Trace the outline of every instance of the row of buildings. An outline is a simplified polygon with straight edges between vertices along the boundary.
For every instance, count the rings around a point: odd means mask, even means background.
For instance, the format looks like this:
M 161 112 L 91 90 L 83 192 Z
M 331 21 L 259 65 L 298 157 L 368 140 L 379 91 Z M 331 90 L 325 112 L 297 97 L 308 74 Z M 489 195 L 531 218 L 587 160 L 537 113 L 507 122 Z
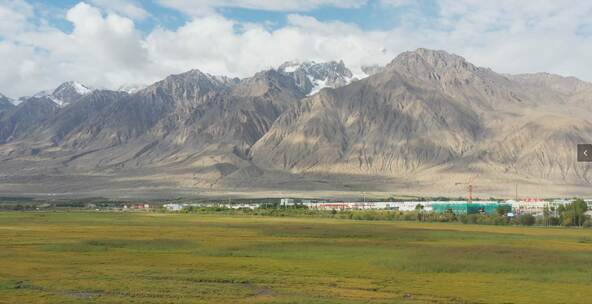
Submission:
M 433 212 L 442 213 L 451 211 L 457 214 L 466 214 L 483 212 L 488 213 L 493 213 L 504 202 L 492 201 L 474 201 L 470 203 L 466 201 L 395 201 L 373 202 L 339 202 L 317 201 L 309 201 L 303 200 L 300 204 L 309 208 L 317 210 L 336 210 L 340 211 L 351 210 L 388 210 L 406 212 L 420 210 L 424 212 Z M 295 202 L 282 200 L 280 206 L 289 206 L 298 205 Z
M 462 201 L 392 201 L 370 202 L 354 202 L 319 200 L 299 200 L 288 198 L 284 198 L 280 200 L 280 208 L 300 206 L 315 210 L 334 210 L 338 211 L 357 210 L 385 210 L 405 212 L 420 210 L 424 212 L 430 212 L 439 213 L 452 212 L 457 215 L 464 214 L 496 214 L 499 207 L 505 207 L 510 215 L 514 215 L 531 214 L 537 216 L 542 216 L 547 209 L 550 212 L 555 212 L 560 206 L 572 203 L 572 199 L 543 200 L 537 199 L 513 200 L 498 201 L 494 200 Z M 173 212 L 182 210 L 189 207 L 202 207 L 217 208 L 240 209 L 255 209 L 260 208 L 263 204 L 255 203 L 242 203 L 238 204 L 226 203 L 198 203 L 188 204 L 172 203 L 163 205 L 163 208 Z M 592 210 L 592 198 L 584 201 L 586 201 L 590 210 Z
M 240 203 L 236 204 L 230 203 L 169 203 L 161 206 L 165 209 L 169 211 L 177 212 L 189 207 L 202 208 L 216 208 L 237 209 L 249 209 L 253 210 L 259 208 L 263 204 L 257 203 Z
M 405 212 L 419 210 L 426 212 L 444 213 L 450 211 L 456 214 L 473 214 L 478 213 L 495 214 L 499 207 L 505 207 L 509 210 L 511 214 L 519 215 L 524 214 L 531 214 L 537 216 L 543 215 L 545 211 L 554 212 L 562 205 L 567 205 L 573 202 L 573 199 L 559 199 L 549 200 L 535 199 L 513 200 L 498 201 L 494 200 L 474 201 L 470 202 L 466 201 L 397 201 L 375 202 L 335 202 L 325 201 L 303 200 L 299 203 L 292 199 L 282 199 L 279 206 L 294 206 L 299 204 L 307 207 L 311 209 L 324 210 L 392 210 Z M 592 210 L 592 199 L 585 199 L 589 210 Z

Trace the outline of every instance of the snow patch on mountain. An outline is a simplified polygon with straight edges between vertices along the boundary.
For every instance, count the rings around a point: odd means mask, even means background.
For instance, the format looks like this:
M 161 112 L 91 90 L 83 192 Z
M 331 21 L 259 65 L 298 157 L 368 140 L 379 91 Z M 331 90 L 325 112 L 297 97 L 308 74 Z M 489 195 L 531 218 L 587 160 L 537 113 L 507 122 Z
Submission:
M 81 95 L 85 95 L 91 93 L 92 91 L 91 89 L 78 82 L 73 81 L 69 83 L 74 90 L 79 94 Z
M 287 73 L 292 73 L 298 70 L 299 67 L 300 69 L 301 64 L 300 62 L 290 61 L 282 64 L 278 69 L 280 71 Z
M 313 87 L 308 95 L 313 95 L 320 91 L 320 90 L 324 88 L 329 87 L 327 79 L 315 79 L 311 77 L 309 77 L 310 81 L 313 83 Z
M 50 96 L 52 93 L 52 92 L 48 90 L 44 90 L 36 93 L 32 96 L 24 96 L 18 99 L 25 99 L 31 97 L 39 98 L 44 97 Z
M 1 93 L 0 94 L 0 103 L 9 103 L 15 105 L 16 105 L 16 101 L 6 96 Z
M 94 90 L 78 82 L 74 81 L 69 81 L 63 83 L 56 88 L 52 91 L 47 90 L 36 93 L 33 97 L 40 98 L 48 98 L 61 107 L 64 107 L 70 104 L 77 102 L 80 98 L 93 92 Z M 18 100 L 26 100 L 28 97 L 23 97 Z
M 127 85 L 123 85 L 118 88 L 117 87 L 117 91 L 125 92 L 129 94 L 132 94 L 137 92 L 147 87 L 147 85 L 145 84 L 125 84 Z
M 65 107 L 68 103 L 64 101 L 53 96 L 49 95 L 50 96 L 46 96 L 50 99 L 60 107 Z
M 289 61 L 279 66 L 277 70 L 282 73 L 293 78 L 296 84 L 304 94 L 311 95 L 316 93 L 325 87 L 336 88 L 349 84 L 356 79 L 351 70 L 346 67 L 342 60 L 338 62 L 334 61 L 318 63 L 313 61 L 300 62 L 294 61 Z

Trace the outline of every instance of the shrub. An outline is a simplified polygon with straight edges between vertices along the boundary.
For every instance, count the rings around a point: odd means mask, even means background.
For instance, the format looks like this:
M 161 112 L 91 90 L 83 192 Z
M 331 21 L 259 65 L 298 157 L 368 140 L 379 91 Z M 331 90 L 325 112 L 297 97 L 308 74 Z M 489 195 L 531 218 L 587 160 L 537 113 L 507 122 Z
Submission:
M 535 224 L 536 220 L 536 219 L 533 215 L 529 214 L 520 215 L 518 220 L 520 225 L 531 226 Z
M 470 224 L 477 224 L 479 220 L 479 215 L 475 214 L 471 214 L 467 215 L 467 223 Z
M 560 223 L 560 218 L 558 217 L 550 217 L 549 221 L 549 225 L 554 226 L 558 226 Z
M 463 215 L 465 214 L 458 216 L 458 221 L 464 224 L 467 224 L 468 223 L 468 219 L 467 215 Z
M 509 222 L 507 218 L 502 216 L 498 217 L 497 216 L 494 220 L 494 224 L 497 225 L 507 225 Z

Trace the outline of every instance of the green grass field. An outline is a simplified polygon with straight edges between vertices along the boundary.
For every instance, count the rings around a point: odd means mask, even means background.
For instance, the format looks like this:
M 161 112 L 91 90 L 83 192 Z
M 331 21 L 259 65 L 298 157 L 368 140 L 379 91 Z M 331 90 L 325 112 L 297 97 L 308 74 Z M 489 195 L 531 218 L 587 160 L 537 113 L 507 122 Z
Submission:
M 0 303 L 369 303 L 592 303 L 592 230 L 510 227 L 404 222 L 357 221 L 329 219 L 198 215 L 190 214 L 108 213 L 0 213 Z

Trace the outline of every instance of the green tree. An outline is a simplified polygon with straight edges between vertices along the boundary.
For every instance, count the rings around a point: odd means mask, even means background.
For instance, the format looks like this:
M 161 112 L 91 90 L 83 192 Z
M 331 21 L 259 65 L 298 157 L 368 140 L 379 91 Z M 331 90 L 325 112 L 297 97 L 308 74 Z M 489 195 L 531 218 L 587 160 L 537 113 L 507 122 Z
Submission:
M 562 225 L 567 226 L 575 226 L 582 227 L 587 218 L 586 213 L 587 209 L 588 210 L 586 202 L 581 199 L 577 199 L 569 205 L 561 206 L 557 209 L 560 215 L 560 221 Z
M 549 226 L 550 225 L 551 211 L 549 207 L 547 205 L 543 210 L 543 214 L 544 224 L 545 226 Z
M 445 221 L 450 222 L 458 220 L 455 214 L 451 208 L 448 208 L 444 214 Z
M 424 206 L 420 204 L 418 204 L 415 207 L 416 212 L 417 210 L 417 217 L 418 221 L 423 221 L 423 212 Z
M 576 225 L 581 227 L 585 221 L 586 219 L 587 204 L 584 200 L 580 199 L 576 199 L 572 204 L 574 209 L 574 214 L 576 221 Z
M 504 216 L 511 211 L 511 207 L 508 205 L 501 205 L 497 207 L 496 210 L 497 215 L 502 216 Z
M 536 220 L 536 219 L 533 215 L 529 214 L 524 214 L 519 217 L 519 223 L 522 225 L 531 226 L 535 224 Z

